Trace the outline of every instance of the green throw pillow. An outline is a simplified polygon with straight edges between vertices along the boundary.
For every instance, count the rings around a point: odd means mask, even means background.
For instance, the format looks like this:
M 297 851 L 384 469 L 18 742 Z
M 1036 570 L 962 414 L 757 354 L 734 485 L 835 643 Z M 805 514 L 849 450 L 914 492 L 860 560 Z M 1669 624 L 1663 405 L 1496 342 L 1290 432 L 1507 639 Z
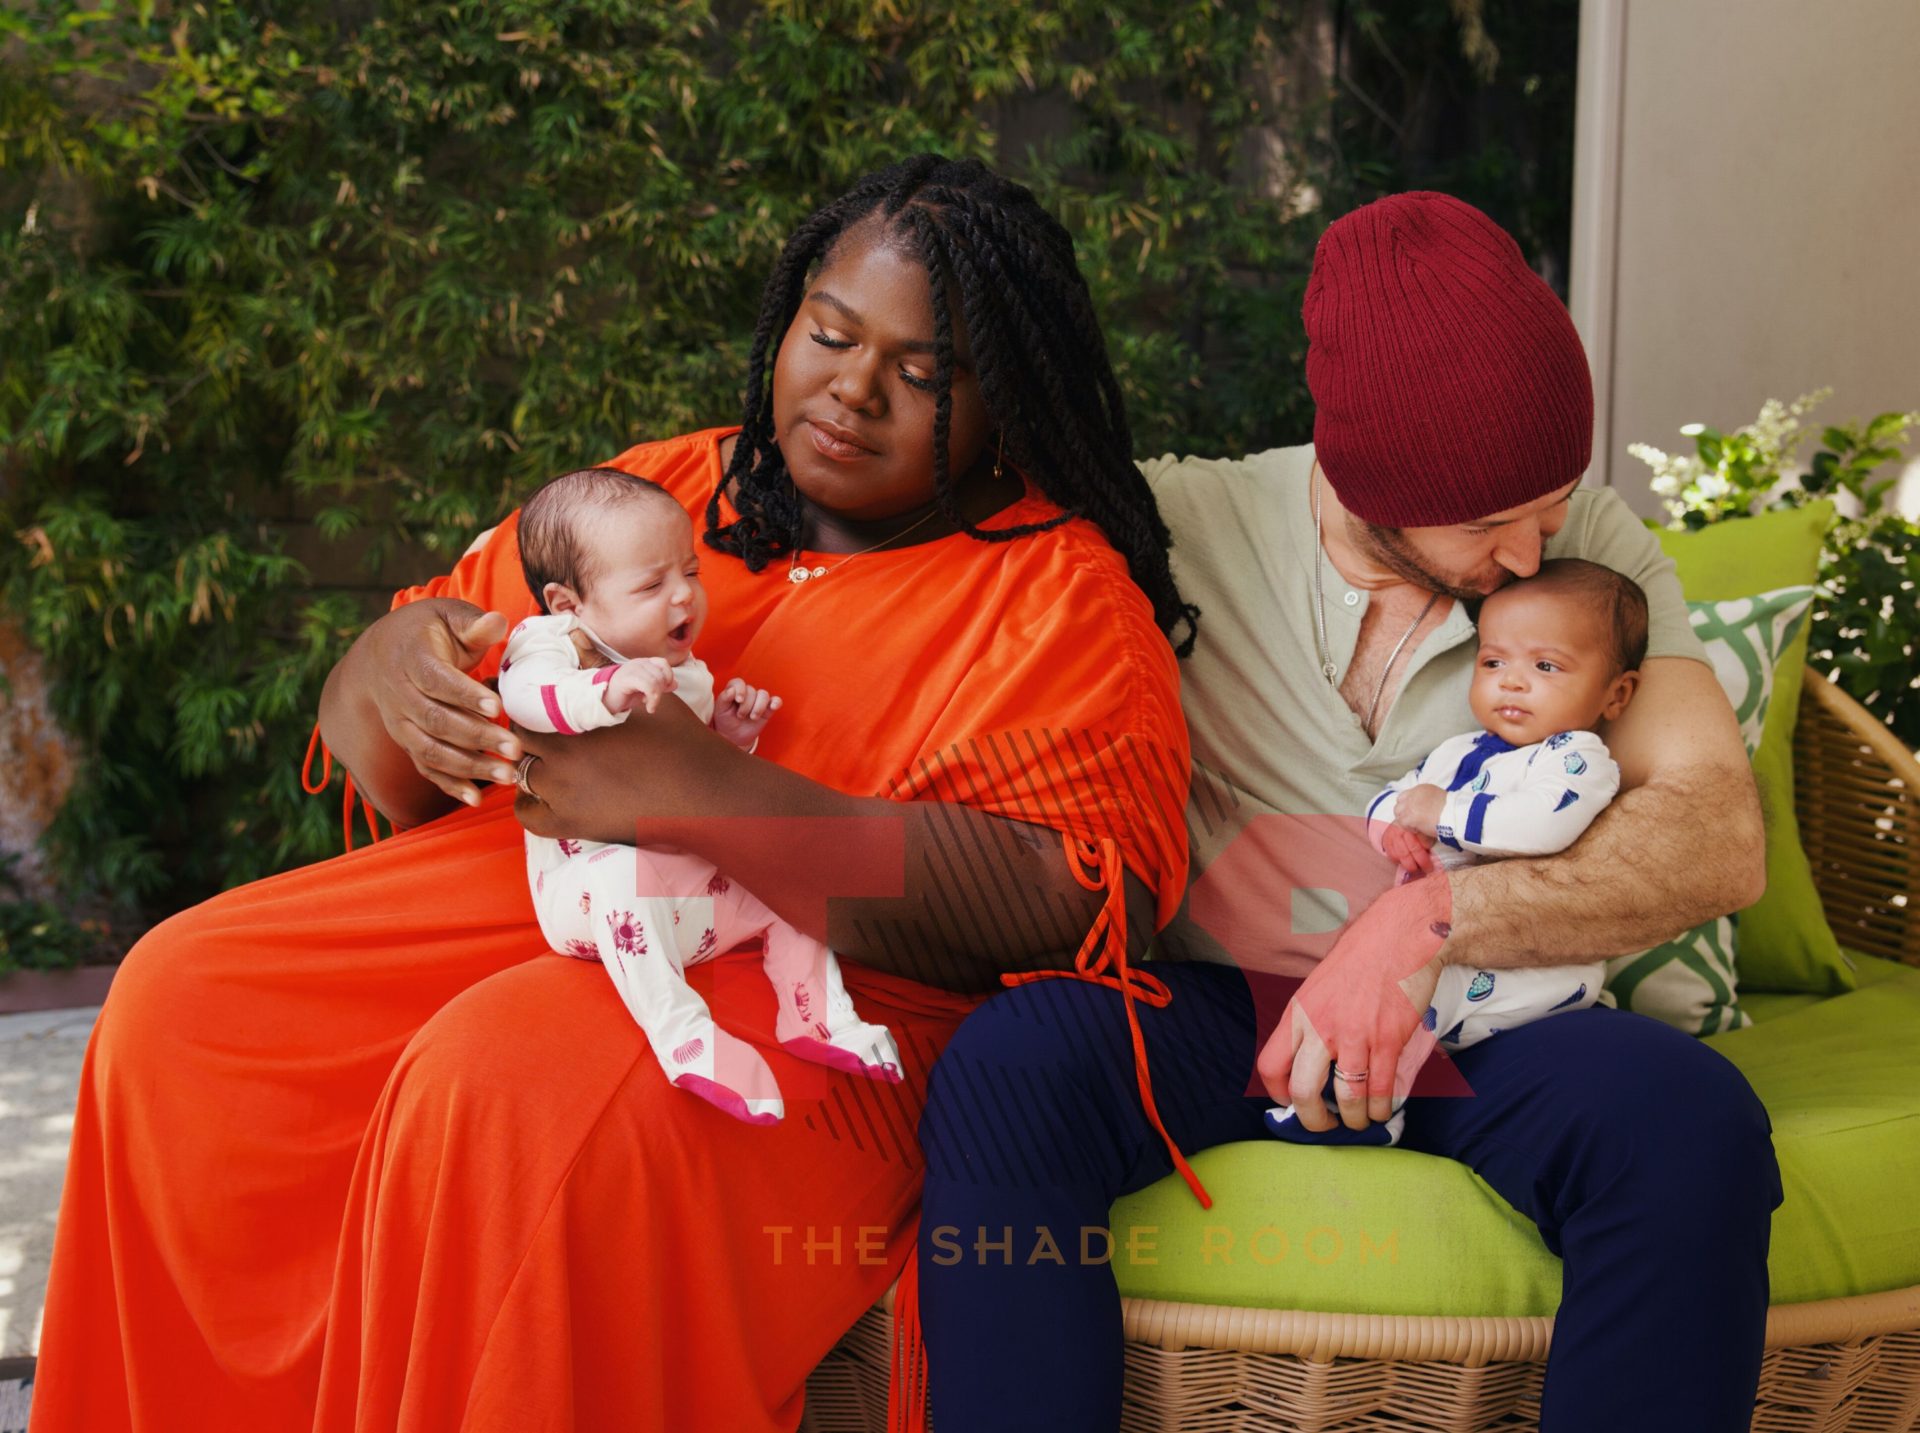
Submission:
M 1804 623 L 1777 666 L 1776 685 L 1753 764 L 1766 810 L 1767 890 L 1760 901 L 1740 915 L 1737 961 L 1741 985 L 1752 990 L 1827 994 L 1855 988 L 1853 970 L 1827 923 L 1801 842 L 1794 809 L 1792 747 L 1803 677 L 1808 625 Z M 1823 501 L 1723 522 L 1692 532 L 1658 531 L 1657 538 L 1675 563 L 1684 592 L 1691 601 L 1720 601 L 1816 582 L 1822 540 L 1834 517 L 1831 503 Z
M 1651 1016 L 1697 1035 L 1716 1034 L 1745 1027 L 1753 1022 L 1738 1006 L 1734 922 L 1721 916 L 1651 950 L 1609 961 L 1607 987 L 1620 1007 Z M 1718 679 L 1733 706 L 1750 759 L 1761 745 L 1780 660 L 1800 636 L 1815 593 L 1811 586 L 1794 586 L 1745 598 L 1688 603 L 1692 628 L 1703 642 Z

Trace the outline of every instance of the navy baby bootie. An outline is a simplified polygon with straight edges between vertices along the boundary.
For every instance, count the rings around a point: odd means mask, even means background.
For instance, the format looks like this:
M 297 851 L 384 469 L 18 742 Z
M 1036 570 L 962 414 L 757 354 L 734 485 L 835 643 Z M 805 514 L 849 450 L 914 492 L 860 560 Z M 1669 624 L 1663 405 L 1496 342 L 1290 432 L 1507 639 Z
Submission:
M 1271 1108 L 1264 1116 L 1267 1127 L 1276 1138 L 1295 1143 L 1334 1146 L 1397 1146 L 1404 1128 L 1404 1111 L 1397 1109 L 1385 1123 L 1373 1123 L 1360 1130 L 1349 1129 L 1343 1124 L 1336 1124 L 1333 1129 L 1322 1133 L 1309 1130 L 1300 1123 L 1291 1104 Z M 1331 1073 L 1322 1094 L 1330 1111 L 1337 1105 Z

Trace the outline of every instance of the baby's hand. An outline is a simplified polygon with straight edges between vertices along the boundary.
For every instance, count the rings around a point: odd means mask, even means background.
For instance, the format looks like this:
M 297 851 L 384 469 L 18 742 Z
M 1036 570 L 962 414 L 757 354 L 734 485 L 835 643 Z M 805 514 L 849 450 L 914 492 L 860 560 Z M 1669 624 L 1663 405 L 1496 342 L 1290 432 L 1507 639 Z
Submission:
M 1399 794 L 1394 804 L 1394 825 L 1429 838 L 1429 846 L 1436 833 L 1436 822 L 1444 807 L 1447 793 L 1437 785 L 1422 783 Z
M 715 730 L 742 749 L 750 748 L 754 744 L 773 712 L 781 708 L 781 699 L 764 690 L 753 687 L 737 677 L 733 677 L 717 696 L 713 725 Z
M 1396 823 L 1388 827 L 1381 839 L 1382 850 L 1403 870 L 1414 877 L 1434 873 L 1436 865 L 1432 852 L 1433 838 Z
M 654 712 L 662 698 L 676 689 L 676 679 L 671 664 L 662 658 L 641 658 L 622 663 L 616 668 L 613 676 L 605 683 L 602 700 L 609 711 L 617 713 L 630 711 L 634 706 L 643 704 L 648 713 Z

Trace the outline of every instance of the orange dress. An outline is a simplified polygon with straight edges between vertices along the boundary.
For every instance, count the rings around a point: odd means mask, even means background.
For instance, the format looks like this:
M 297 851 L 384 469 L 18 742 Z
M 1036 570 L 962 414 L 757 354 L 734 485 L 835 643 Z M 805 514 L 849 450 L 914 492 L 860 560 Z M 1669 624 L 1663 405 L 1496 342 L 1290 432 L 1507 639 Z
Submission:
M 889 1087 L 793 1061 L 772 1039 L 773 1001 L 753 953 L 736 953 L 688 971 L 722 1024 L 755 1042 L 791 1096 L 783 1124 L 753 1128 L 669 1087 L 608 978 L 590 964 L 542 953 L 508 789 L 397 838 L 224 894 L 157 927 L 134 949 L 116 979 L 86 1055 L 52 1270 L 33 1413 L 34 1433 L 112 1433 L 116 1430 L 669 1430 L 740 1433 L 796 1427 L 808 1371 L 893 1278 L 908 1251 L 921 1171 L 914 1132 L 929 1066 L 972 1002 L 847 962 L 848 990 L 900 1039 L 908 1081 Z M 992 544 L 961 536 L 859 558 L 804 587 L 702 547 L 712 612 L 698 651 L 723 681 L 735 672 L 784 696 L 759 754 L 847 793 L 950 801 L 1104 839 L 1172 912 L 1184 883 L 1187 744 L 1173 657 L 1119 557 L 1091 524 L 1077 520 L 1046 534 Z M 516 619 L 529 612 L 510 518 L 448 577 L 399 596 L 456 595 Z M 633 449 L 617 463 L 665 484 L 703 524 L 704 503 L 720 477 L 718 429 Z M 1033 491 L 988 525 L 1032 521 L 1058 511 Z

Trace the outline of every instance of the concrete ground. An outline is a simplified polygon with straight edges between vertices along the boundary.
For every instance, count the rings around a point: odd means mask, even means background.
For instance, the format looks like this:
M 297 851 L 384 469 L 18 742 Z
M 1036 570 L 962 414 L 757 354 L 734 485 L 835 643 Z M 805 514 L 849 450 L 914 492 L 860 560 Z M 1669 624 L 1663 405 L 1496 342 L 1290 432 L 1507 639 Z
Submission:
M 87 1042 L 99 1006 L 0 1016 L 0 1359 L 37 1353 L 49 1262 L 69 1143 L 79 1074 Z

